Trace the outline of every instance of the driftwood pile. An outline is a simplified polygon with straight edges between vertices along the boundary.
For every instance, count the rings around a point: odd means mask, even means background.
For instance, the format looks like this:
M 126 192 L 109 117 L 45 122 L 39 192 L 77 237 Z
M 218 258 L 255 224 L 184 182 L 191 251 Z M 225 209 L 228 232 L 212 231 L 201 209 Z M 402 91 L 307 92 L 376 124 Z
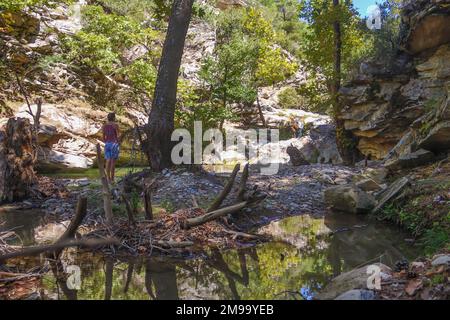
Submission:
M 236 165 L 229 180 L 222 191 L 206 210 L 199 207 L 195 198 L 193 198 L 193 207 L 179 210 L 172 214 L 165 214 L 155 220 L 151 211 L 151 191 L 154 183 L 147 184 L 143 192 L 146 210 L 145 220 L 137 221 L 131 208 L 125 192 L 120 195 L 125 204 L 128 214 L 128 220 L 113 219 L 112 214 L 105 223 L 88 233 L 81 239 L 75 239 L 77 230 L 87 215 L 87 198 L 79 198 L 75 215 L 65 233 L 54 244 L 30 247 L 17 251 L 0 253 L 0 264 L 9 259 L 24 256 L 32 256 L 47 252 L 47 257 L 53 260 L 57 260 L 62 250 L 67 247 L 76 247 L 96 249 L 106 253 L 116 253 L 150 255 L 154 252 L 169 253 L 179 253 L 184 250 L 191 251 L 200 251 L 207 246 L 219 248 L 229 248 L 238 246 L 242 242 L 251 242 L 260 241 L 262 237 L 242 232 L 228 223 L 228 217 L 247 207 L 255 206 L 265 199 L 266 195 L 254 188 L 248 191 L 247 184 L 249 173 L 248 165 L 245 166 L 239 184 L 236 189 L 234 203 L 222 208 L 222 203 L 232 191 L 240 166 Z M 103 187 L 104 209 L 110 210 L 111 193 L 108 184 L 104 179 Z
M 136 222 L 124 192 L 121 197 L 125 202 L 128 214 L 128 221 L 122 221 L 96 230 L 86 235 L 86 237 L 99 238 L 111 237 L 117 240 L 118 246 L 103 248 L 107 252 L 117 251 L 135 254 L 144 254 L 149 255 L 155 251 L 168 253 L 173 252 L 202 250 L 205 246 L 211 246 L 221 248 L 237 247 L 240 242 L 259 241 L 262 237 L 242 232 L 229 225 L 226 218 L 230 215 L 234 214 L 247 207 L 255 206 L 265 198 L 265 194 L 260 193 L 256 188 L 250 191 L 246 188 L 249 172 L 247 164 L 244 168 L 240 182 L 236 191 L 234 204 L 221 208 L 223 202 L 231 192 L 240 167 L 238 164 L 234 169 L 229 180 L 222 191 L 206 210 L 199 207 L 195 198 L 193 198 L 193 207 L 179 210 L 172 214 L 165 214 L 154 220 L 151 212 L 146 211 L 146 220 Z M 151 208 L 150 202 L 152 183 L 143 190 L 145 206 Z

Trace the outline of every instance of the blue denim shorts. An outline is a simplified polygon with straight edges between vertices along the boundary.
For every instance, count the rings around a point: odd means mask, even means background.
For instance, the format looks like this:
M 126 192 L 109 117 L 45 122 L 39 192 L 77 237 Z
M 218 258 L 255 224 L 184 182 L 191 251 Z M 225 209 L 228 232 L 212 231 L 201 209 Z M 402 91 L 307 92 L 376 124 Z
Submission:
M 110 160 L 116 160 L 119 158 L 119 154 L 120 148 L 118 143 L 108 142 L 106 143 L 105 144 L 105 159 Z

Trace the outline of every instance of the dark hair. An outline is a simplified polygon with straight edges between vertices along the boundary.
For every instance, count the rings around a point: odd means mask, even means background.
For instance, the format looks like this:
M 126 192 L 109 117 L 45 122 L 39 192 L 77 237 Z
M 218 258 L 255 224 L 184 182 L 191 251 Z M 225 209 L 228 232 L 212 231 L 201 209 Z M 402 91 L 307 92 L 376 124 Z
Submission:
M 110 113 L 109 113 L 107 117 L 108 121 L 114 122 L 116 120 L 116 116 L 114 112 Z

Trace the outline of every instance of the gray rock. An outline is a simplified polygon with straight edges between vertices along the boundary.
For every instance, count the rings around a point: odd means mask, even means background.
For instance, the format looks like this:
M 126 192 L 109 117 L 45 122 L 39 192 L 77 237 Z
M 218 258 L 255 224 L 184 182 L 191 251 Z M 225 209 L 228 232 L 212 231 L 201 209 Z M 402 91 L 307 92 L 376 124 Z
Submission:
M 371 211 L 375 206 L 376 202 L 375 198 L 371 195 L 365 192 L 359 188 L 353 185 L 345 185 L 343 186 L 338 186 L 326 189 L 324 193 L 324 199 L 327 204 L 334 210 L 352 213 L 367 213 Z
M 350 290 L 367 290 L 367 281 L 369 276 L 367 272 L 367 266 L 363 266 L 365 267 L 358 268 L 342 274 L 336 277 L 327 285 L 326 285 L 316 297 L 317 299 L 322 300 L 329 300 L 334 299 L 347 292 Z M 375 265 L 379 266 L 382 273 L 392 274 L 391 269 L 387 266 L 381 263 L 376 263 Z
M 382 188 L 378 183 L 371 179 L 365 179 L 361 181 L 357 183 L 356 182 L 356 186 L 362 190 L 368 192 L 381 190 Z
M 340 295 L 336 298 L 333 300 L 375 300 L 375 294 L 373 291 L 367 290 L 350 290 Z
M 411 168 L 417 167 L 432 162 L 435 158 L 435 154 L 430 151 L 422 149 L 417 150 L 417 151 L 400 156 L 398 159 L 389 161 L 385 164 L 386 168 L 393 171 L 402 169 Z
M 433 266 L 446 265 L 450 264 L 450 255 L 438 255 L 433 258 L 432 264 Z
M 438 151 L 442 151 L 450 149 L 450 121 L 444 121 L 446 122 L 441 122 L 436 125 L 432 128 L 427 136 L 419 143 L 419 147 L 437 152 Z
M 377 212 L 389 201 L 398 194 L 407 186 L 411 183 L 409 177 L 402 177 L 390 185 L 385 191 L 380 194 L 380 201 L 379 199 L 377 206 L 372 210 L 372 214 Z
M 363 175 L 364 177 L 364 179 L 371 179 L 373 180 L 380 185 L 384 183 L 389 172 L 386 168 L 382 167 L 380 168 L 370 168 L 365 171 Z
M 291 162 L 293 166 L 298 166 L 307 165 L 311 164 L 308 162 L 300 151 L 300 150 L 295 147 L 291 145 L 291 146 L 288 147 L 286 151 L 290 158 L 290 162 Z

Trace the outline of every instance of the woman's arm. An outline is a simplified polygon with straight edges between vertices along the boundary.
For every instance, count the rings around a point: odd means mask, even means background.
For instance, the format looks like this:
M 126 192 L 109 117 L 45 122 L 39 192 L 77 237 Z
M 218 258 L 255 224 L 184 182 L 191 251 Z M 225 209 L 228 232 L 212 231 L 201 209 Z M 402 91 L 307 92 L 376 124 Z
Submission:
M 105 129 L 104 131 L 105 126 L 103 124 L 102 129 L 102 136 L 103 140 L 101 141 L 105 142 L 106 140 L 105 133 Z

